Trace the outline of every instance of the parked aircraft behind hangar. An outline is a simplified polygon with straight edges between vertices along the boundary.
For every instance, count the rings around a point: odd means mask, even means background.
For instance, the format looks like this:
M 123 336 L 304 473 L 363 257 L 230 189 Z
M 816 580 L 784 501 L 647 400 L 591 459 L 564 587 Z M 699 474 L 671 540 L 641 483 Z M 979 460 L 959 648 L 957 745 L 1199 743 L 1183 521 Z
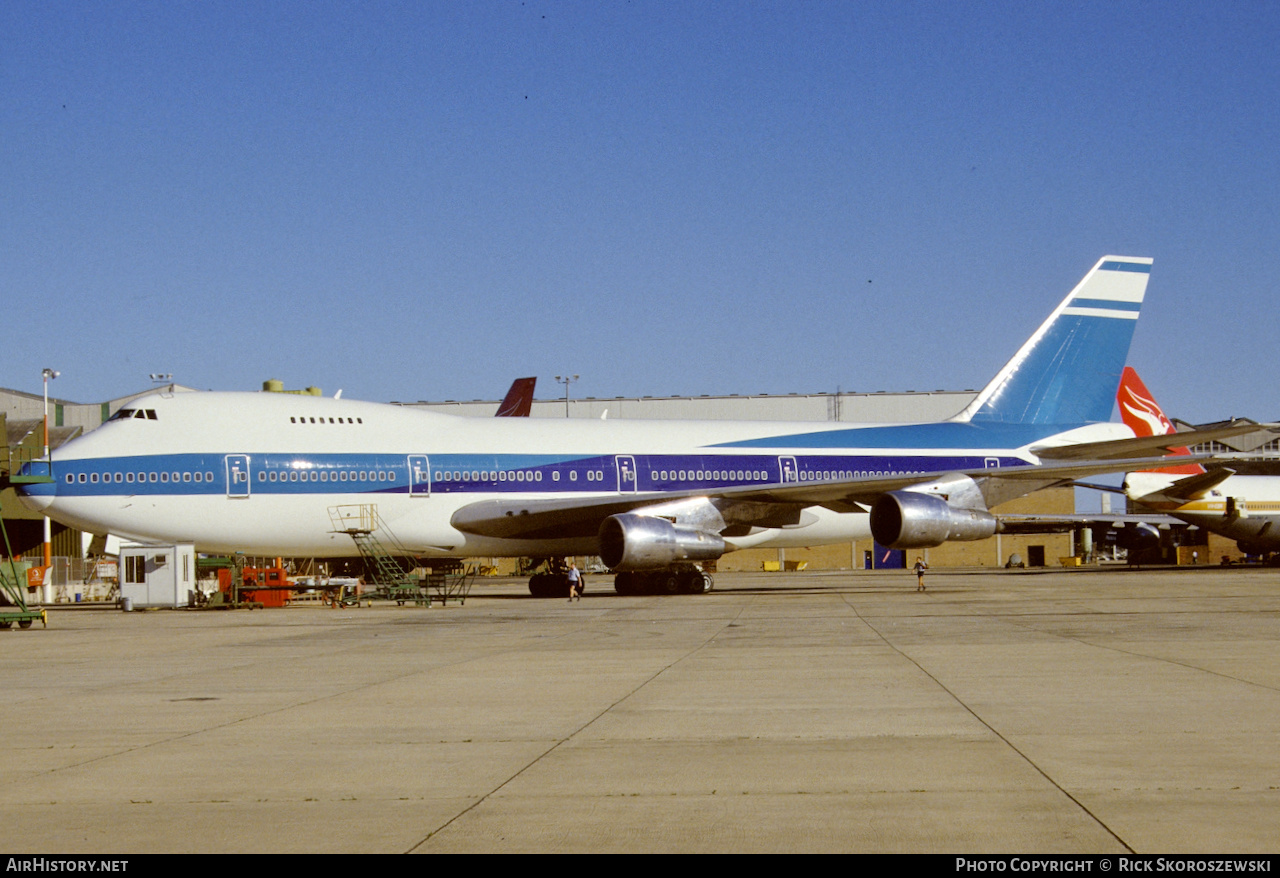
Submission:
M 60 448 L 52 457 L 53 483 L 23 486 L 24 501 L 67 525 L 147 541 L 193 541 L 200 551 L 313 556 L 356 555 L 356 546 L 330 523 L 330 507 L 371 503 L 407 548 L 423 557 L 597 555 L 617 573 L 617 590 L 705 590 L 711 583 L 692 564 L 743 548 L 809 546 L 874 537 L 889 547 L 914 548 L 989 537 L 1001 528 L 991 506 L 1086 474 L 1129 469 L 1167 453 L 1163 437 L 1136 439 L 1124 424 L 1107 423 L 1149 277 L 1151 259 L 1103 257 L 975 399 L 948 421 L 906 425 L 817 423 L 509 419 L 472 419 L 384 404 L 257 393 L 162 393 L 138 399 L 101 428 Z
M 1126 473 L 1123 490 L 1135 503 L 1235 540 L 1240 550 L 1247 554 L 1264 554 L 1280 551 L 1280 475 L 1241 475 L 1228 466 L 1191 464 Z M 1185 444 L 1189 433 L 1178 433 L 1134 369 L 1125 367 L 1117 398 L 1123 420 L 1138 435 L 1166 435 Z

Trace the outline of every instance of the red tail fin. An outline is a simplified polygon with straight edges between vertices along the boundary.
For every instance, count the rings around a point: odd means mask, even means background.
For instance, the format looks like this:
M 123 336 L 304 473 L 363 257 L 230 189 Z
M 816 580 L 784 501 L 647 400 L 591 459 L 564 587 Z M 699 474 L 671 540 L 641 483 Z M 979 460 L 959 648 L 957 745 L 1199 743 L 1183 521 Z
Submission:
M 536 383 L 536 377 L 517 378 L 511 386 L 506 396 L 497 410 L 496 417 L 529 417 Z
M 1117 401 L 1123 421 L 1138 437 L 1174 434 L 1177 430 L 1162 411 L 1152 395 L 1132 367 L 1125 366 L 1117 394 Z M 1146 471 L 1174 474 L 1198 474 L 1206 471 L 1197 463 L 1156 469 Z M 1189 450 L 1185 447 L 1171 449 L 1173 454 L 1188 454 Z

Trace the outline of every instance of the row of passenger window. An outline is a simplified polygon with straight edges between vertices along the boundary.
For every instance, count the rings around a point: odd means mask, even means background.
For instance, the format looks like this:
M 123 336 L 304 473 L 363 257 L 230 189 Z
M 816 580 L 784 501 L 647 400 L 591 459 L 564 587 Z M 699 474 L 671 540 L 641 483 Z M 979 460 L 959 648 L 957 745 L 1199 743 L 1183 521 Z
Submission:
M 859 478 L 870 478 L 900 475 L 896 472 L 874 471 L 801 471 L 798 478 L 802 481 L 822 481 Z
M 396 472 L 387 470 L 340 470 L 336 471 L 322 470 L 306 470 L 266 471 L 258 470 L 258 482 L 337 482 L 396 481 Z
M 75 482 L 96 484 L 100 481 L 107 484 L 174 482 L 213 482 L 214 476 L 212 472 L 156 472 L 104 473 L 100 475 L 96 473 L 66 474 L 65 480 L 69 485 Z
M 768 473 L 764 471 L 750 471 L 734 470 L 728 471 L 714 470 L 710 471 L 698 470 L 689 470 L 667 471 L 651 471 L 651 480 L 656 481 L 704 481 L 708 480 L 717 481 L 764 481 L 768 479 Z
M 500 482 L 504 481 L 531 482 L 542 482 L 542 473 L 538 471 L 527 471 L 521 470 L 509 471 L 501 470 L 499 471 L 435 471 L 434 478 L 437 483 L 446 481 L 465 482 L 479 481 Z M 553 472 L 553 480 L 559 480 L 559 473 Z
M 97 484 L 168 483 L 172 482 L 199 483 L 211 483 L 215 480 L 213 472 L 157 472 L 82 473 L 77 474 L 67 473 L 64 478 L 67 484 Z M 364 470 L 331 472 L 322 470 L 269 472 L 258 470 L 258 482 L 291 482 L 308 481 L 337 482 L 396 481 L 396 474 L 392 471 L 379 470 L 373 471 Z M 243 482 L 243 473 L 237 472 L 234 481 Z
M 337 482 L 396 481 L 396 473 L 390 470 L 308 470 L 268 471 L 258 470 L 258 482 Z M 213 472 L 166 472 L 93 473 L 67 474 L 64 480 L 69 484 L 102 483 L 213 482 Z M 651 471 L 652 481 L 764 481 L 769 478 L 766 471 L 720 470 Z M 541 471 L 435 471 L 435 481 L 477 482 L 481 481 L 498 482 L 542 482 Z M 799 472 L 800 481 L 818 481 L 898 475 L 892 472 L 843 471 Z M 604 471 L 588 470 L 585 474 L 587 481 L 603 481 Z M 569 481 L 578 481 L 578 471 L 569 470 Z M 552 470 L 552 481 L 560 481 L 560 473 Z
M 305 424 L 309 423 L 314 424 L 318 423 L 323 424 L 363 424 L 362 418 L 340 417 L 336 418 L 330 417 L 327 418 L 323 417 L 301 417 L 291 416 L 290 421 L 295 424 L 301 423 Z

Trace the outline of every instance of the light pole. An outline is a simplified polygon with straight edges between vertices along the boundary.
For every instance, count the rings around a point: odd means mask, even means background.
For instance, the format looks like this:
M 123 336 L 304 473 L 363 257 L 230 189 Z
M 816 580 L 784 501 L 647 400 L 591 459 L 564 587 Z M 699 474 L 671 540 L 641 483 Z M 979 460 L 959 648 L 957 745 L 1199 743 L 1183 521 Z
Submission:
M 61 373 L 50 368 L 42 369 L 43 387 L 44 416 L 43 435 L 43 455 L 47 462 L 50 453 L 49 446 L 48 415 L 48 384 L 51 379 L 56 379 Z
M 43 425 L 43 455 L 46 462 L 47 470 L 46 475 L 53 476 L 49 444 L 48 415 L 48 384 L 51 379 L 56 379 L 60 373 L 50 368 L 44 368 L 42 372 L 44 412 Z M 49 582 L 49 572 L 52 562 L 51 535 L 51 520 L 46 514 L 43 518 L 43 567 L 42 576 L 43 592 L 42 599 L 47 604 L 51 598 Z
M 570 383 L 578 380 L 580 376 L 576 374 L 571 376 L 567 375 L 563 376 L 555 376 L 556 382 L 565 384 L 565 408 L 566 418 L 569 418 L 569 408 L 570 398 L 569 387 Z

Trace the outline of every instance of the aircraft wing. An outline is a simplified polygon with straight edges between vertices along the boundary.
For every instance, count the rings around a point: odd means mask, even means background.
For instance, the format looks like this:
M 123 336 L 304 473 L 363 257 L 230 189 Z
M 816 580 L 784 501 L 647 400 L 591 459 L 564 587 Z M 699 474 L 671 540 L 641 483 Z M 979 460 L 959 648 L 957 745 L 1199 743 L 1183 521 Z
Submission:
M 1134 524 L 1144 524 L 1158 527 L 1186 525 L 1183 521 L 1166 515 L 1154 514 L 1113 514 L 1091 513 L 1054 515 L 1055 514 L 1002 514 L 998 516 L 1000 534 L 1019 534 L 1063 533 L 1072 531 L 1083 525 L 1105 526 L 1116 528 Z
M 713 489 L 576 498 L 491 500 L 474 502 L 457 510 L 450 519 L 453 526 L 466 533 L 505 539 L 545 539 L 595 536 L 605 518 L 625 512 L 640 512 L 686 498 L 705 498 L 720 510 L 726 524 L 762 527 L 784 527 L 798 523 L 803 507 L 821 506 L 840 513 L 866 512 L 881 494 L 932 482 L 949 475 L 965 475 L 984 482 L 1010 481 L 1019 483 L 1010 495 L 1015 497 L 1045 487 L 1071 483 L 1074 478 L 1109 472 L 1120 472 L 1151 464 L 1151 457 L 1131 460 L 1092 461 L 1063 464 L 918 474 Z M 1202 459 L 1183 456 L 1173 459 L 1182 462 Z
M 1099 442 L 1090 442 L 1056 446 L 1034 446 L 1029 450 L 1044 460 L 1105 460 L 1121 457 L 1131 457 L 1160 452 L 1167 452 L 1211 441 L 1258 431 L 1260 427 L 1259 423 L 1239 419 L 1226 426 L 1203 430 L 1198 430 Z M 1141 464 L 1141 468 L 1150 468 L 1154 463 L 1149 459 Z M 1162 467 L 1170 465 L 1168 461 L 1161 460 L 1158 465 Z

